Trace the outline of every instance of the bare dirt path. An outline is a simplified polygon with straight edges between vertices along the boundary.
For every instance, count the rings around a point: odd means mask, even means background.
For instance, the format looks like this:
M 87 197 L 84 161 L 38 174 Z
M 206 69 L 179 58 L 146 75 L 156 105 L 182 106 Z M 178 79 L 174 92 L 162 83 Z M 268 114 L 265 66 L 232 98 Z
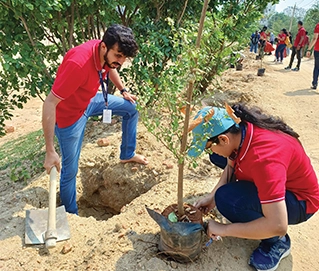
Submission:
M 97 217 L 88 217 L 68 215 L 72 238 L 68 242 L 72 247 L 72 251 L 66 254 L 60 253 L 66 242 L 59 242 L 56 248 L 49 251 L 42 246 L 34 246 L 28 247 L 24 245 L 24 224 L 25 210 L 38 206 L 40 200 L 46 206 L 45 199 L 48 189 L 48 180 L 45 174 L 37 177 L 26 186 L 13 183 L 8 180 L 0 180 L 0 270 L 105 270 L 128 271 L 147 270 L 161 271 L 182 270 L 193 271 L 203 270 L 226 271 L 237 271 L 252 270 L 247 264 L 250 253 L 258 245 L 258 241 L 233 238 L 226 238 L 221 242 L 213 243 L 209 248 L 204 250 L 199 259 L 187 265 L 165 260 L 158 255 L 156 245 L 158 241 L 159 226 L 147 215 L 144 205 L 162 210 L 169 204 L 176 202 L 176 165 L 171 171 L 159 172 L 165 180 L 124 207 L 119 215 L 114 216 L 106 221 L 97 220 Z M 275 65 L 272 61 L 274 56 L 266 56 L 264 63 L 266 70 L 265 76 L 259 78 L 256 74 L 260 63 L 254 60 L 254 55 L 247 55 L 243 71 L 228 70 L 221 80 L 225 94 L 230 94 L 234 99 L 248 101 L 265 109 L 270 113 L 280 116 L 300 134 L 302 142 L 311 159 L 318 176 L 319 176 L 319 124 L 318 111 L 319 93 L 309 89 L 312 75 L 313 60 L 303 59 L 300 72 L 284 71 L 289 59 L 284 59 L 285 65 Z M 278 270 L 285 271 L 319 270 L 319 260 L 317 256 L 319 249 L 319 234 L 317 228 L 319 221 L 319 215 L 315 214 L 307 223 L 289 227 L 288 231 L 292 240 L 292 253 L 282 261 Z M 201 196 L 211 190 L 218 179 L 220 172 L 211 166 L 206 157 L 203 157 L 198 168 L 186 172 L 184 188 L 185 201 L 192 203 Z M 20 131 L 28 132 L 41 128 L 41 102 L 35 102 L 16 116 L 12 122 L 18 126 L 15 133 L 9 134 L 0 140 L 0 144 L 19 135 Z M 170 154 L 164 150 L 158 151 L 159 146 L 141 126 L 139 141 L 145 144 L 145 152 L 151 159 L 151 165 L 161 164 L 164 159 L 170 159 Z M 32 124 L 27 122 L 34 116 Z M 87 153 L 84 148 L 83 157 Z

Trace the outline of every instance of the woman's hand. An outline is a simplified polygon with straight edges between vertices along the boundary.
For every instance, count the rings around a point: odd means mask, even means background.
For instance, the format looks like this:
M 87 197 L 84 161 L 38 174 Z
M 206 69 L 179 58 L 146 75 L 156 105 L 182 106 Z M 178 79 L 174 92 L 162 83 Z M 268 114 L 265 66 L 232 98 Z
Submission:
M 225 229 L 226 225 L 224 224 L 219 223 L 213 220 L 210 220 L 208 224 L 207 233 L 206 233 L 208 237 L 212 238 L 214 240 L 218 240 L 219 237 L 225 237 Z
M 206 214 L 215 207 L 215 205 L 214 194 L 210 193 L 210 194 L 196 202 L 194 205 L 196 207 L 200 210 L 201 210 L 202 213 Z

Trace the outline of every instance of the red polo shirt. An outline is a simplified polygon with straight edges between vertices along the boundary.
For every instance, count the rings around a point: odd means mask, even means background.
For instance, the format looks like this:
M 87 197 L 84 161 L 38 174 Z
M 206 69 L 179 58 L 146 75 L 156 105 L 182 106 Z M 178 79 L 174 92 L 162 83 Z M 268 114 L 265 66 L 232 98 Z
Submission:
M 315 51 L 319 51 L 319 35 L 315 44 L 314 49 Z M 314 33 L 319 34 L 319 22 L 315 27 Z
M 305 37 L 306 36 L 306 32 L 304 28 L 305 27 L 300 27 L 297 34 L 293 45 L 294 47 L 298 47 L 299 43 L 300 43 L 301 37 Z M 300 45 L 303 46 L 303 43 Z
M 62 63 L 59 67 L 57 73 L 51 92 L 62 101 L 57 105 L 56 112 L 56 122 L 59 128 L 64 128 L 73 124 L 82 116 L 92 97 L 94 97 L 99 89 L 100 83 L 98 71 L 102 69 L 99 56 L 98 47 L 101 40 L 92 40 L 69 50 L 64 57 Z M 109 67 L 104 67 L 105 71 L 103 74 L 104 79 L 109 69 Z
M 286 190 L 293 192 L 296 196 L 298 200 L 305 200 L 307 208 L 306 212 L 310 214 L 316 212 L 319 208 L 319 196 L 318 181 L 310 161 L 303 148 L 296 139 L 282 132 L 274 132 L 257 127 L 248 122 L 246 136 L 239 154 L 236 160 L 235 174 L 238 180 L 245 180 L 254 182 L 257 188 L 259 197 L 261 204 L 277 202 L 284 200 Z
M 282 35 L 281 33 L 277 36 L 281 39 L 278 39 L 278 44 L 285 44 L 285 42 L 287 35 L 283 33 Z

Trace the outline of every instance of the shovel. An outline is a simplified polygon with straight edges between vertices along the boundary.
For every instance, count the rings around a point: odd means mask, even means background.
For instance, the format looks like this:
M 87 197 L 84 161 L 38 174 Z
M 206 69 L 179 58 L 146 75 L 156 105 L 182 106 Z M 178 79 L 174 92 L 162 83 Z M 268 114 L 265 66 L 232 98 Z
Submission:
M 53 167 L 50 172 L 49 202 L 49 209 L 40 209 L 26 210 L 25 231 L 25 244 L 45 244 L 47 248 L 52 248 L 56 246 L 56 242 L 59 241 L 66 240 L 70 238 L 70 232 L 66 214 L 65 207 L 63 206 L 56 208 L 56 187 L 57 171 L 56 167 Z

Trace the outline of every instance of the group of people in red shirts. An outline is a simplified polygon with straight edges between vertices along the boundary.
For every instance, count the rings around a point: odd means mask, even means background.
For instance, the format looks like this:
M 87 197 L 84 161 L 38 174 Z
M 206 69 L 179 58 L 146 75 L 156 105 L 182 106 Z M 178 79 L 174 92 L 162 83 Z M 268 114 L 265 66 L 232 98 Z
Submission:
M 275 50 L 275 59 L 274 62 L 282 64 L 283 62 L 283 58 L 289 55 L 291 47 L 291 56 L 289 65 L 284 69 L 291 70 L 295 55 L 298 61 L 296 67 L 292 69 L 294 71 L 299 71 L 300 67 L 301 58 L 302 58 L 305 52 L 305 47 L 309 45 L 309 38 L 308 33 L 303 26 L 303 22 L 298 20 L 298 32 L 292 45 L 292 37 L 291 32 L 288 32 L 284 27 L 280 32 L 274 41 L 277 43 L 276 50 L 273 48 L 272 43 L 268 42 L 268 38 L 269 34 L 266 33 L 267 28 L 265 25 L 260 32 L 260 51 L 259 55 L 266 53 L 270 53 Z

